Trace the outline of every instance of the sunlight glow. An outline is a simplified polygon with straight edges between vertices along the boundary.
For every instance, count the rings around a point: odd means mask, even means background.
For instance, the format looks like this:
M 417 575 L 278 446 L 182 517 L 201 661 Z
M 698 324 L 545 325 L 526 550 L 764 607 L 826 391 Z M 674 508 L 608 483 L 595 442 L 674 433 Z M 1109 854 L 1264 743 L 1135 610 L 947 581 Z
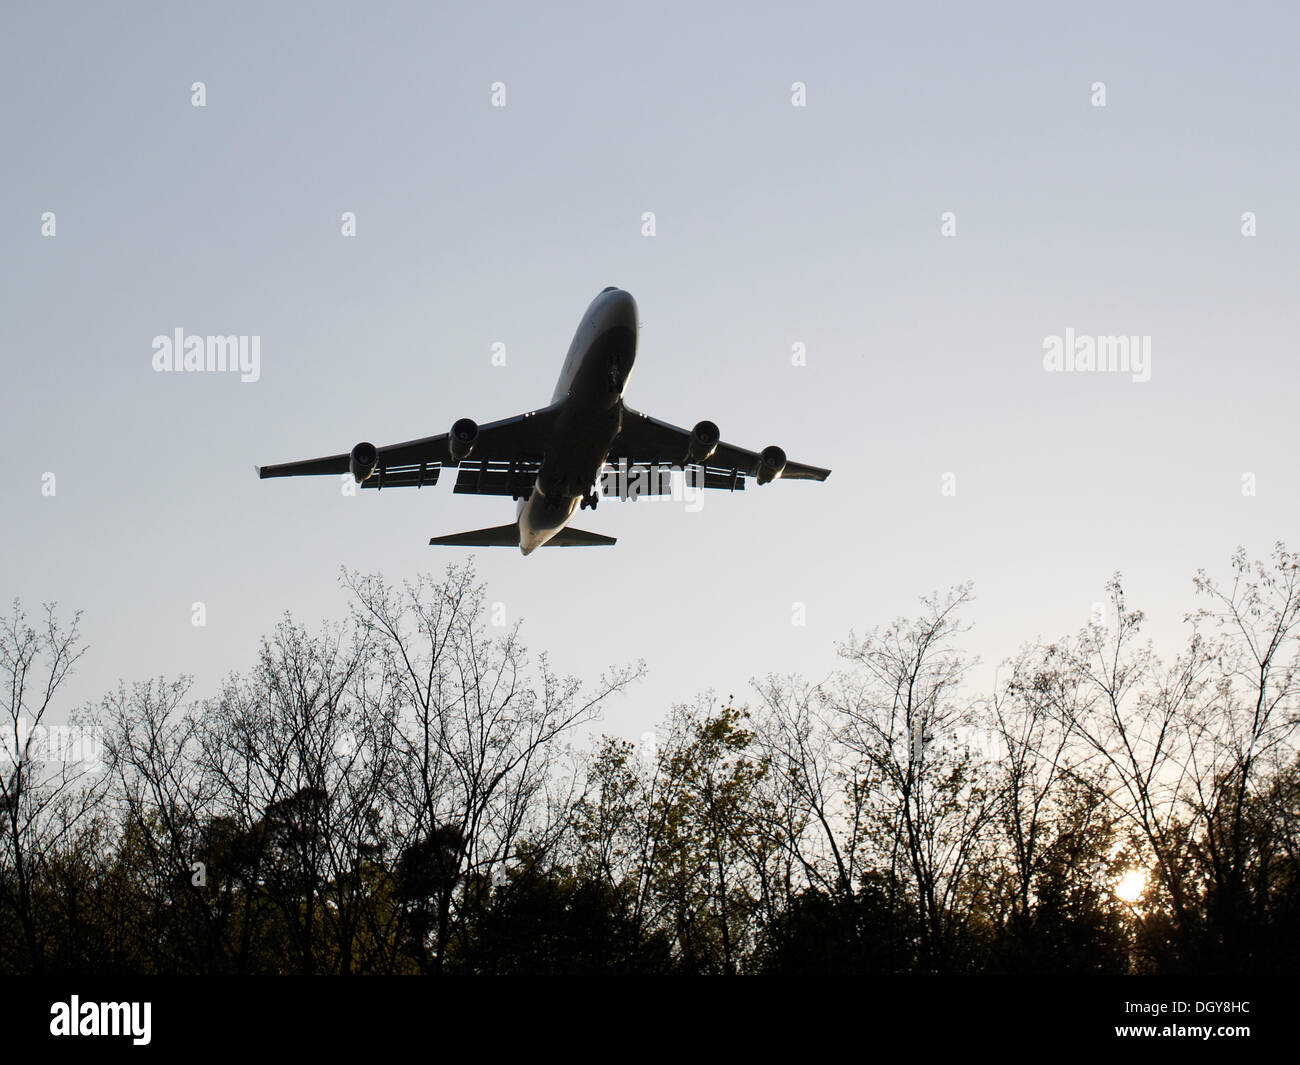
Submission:
M 1123 874 L 1117 881 L 1114 888 L 1115 895 L 1126 903 L 1136 902 L 1142 895 L 1145 890 L 1147 881 L 1145 872 L 1139 869 L 1131 869 Z

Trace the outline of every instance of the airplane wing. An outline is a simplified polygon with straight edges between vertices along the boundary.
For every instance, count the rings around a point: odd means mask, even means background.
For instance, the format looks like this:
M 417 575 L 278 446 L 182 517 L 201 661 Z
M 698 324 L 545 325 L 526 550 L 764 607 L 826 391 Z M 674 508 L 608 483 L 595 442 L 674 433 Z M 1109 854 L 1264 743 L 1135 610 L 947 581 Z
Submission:
M 607 461 L 614 464 L 625 458 L 629 465 L 682 465 L 688 453 L 692 431 L 682 428 L 625 407 L 622 430 Z M 703 464 L 706 474 L 704 487 L 730 488 L 743 487 L 742 477 L 758 477 L 761 463 L 761 454 L 720 441 L 713 452 Z M 787 460 L 780 475 L 780 479 L 806 479 L 824 481 L 832 471 Z
M 421 486 L 436 483 L 442 467 L 462 467 L 461 477 L 470 487 L 457 486 L 456 492 L 483 492 L 489 494 L 509 494 L 496 491 L 492 483 L 484 488 L 485 474 L 501 474 L 497 479 L 505 482 L 507 470 L 512 476 L 509 487 L 518 490 L 520 474 L 535 476 L 551 421 L 553 408 L 541 409 L 479 426 L 470 457 L 457 461 L 450 452 L 449 437 L 446 433 L 378 448 L 374 471 L 361 485 L 367 488 Z M 315 459 L 262 466 L 258 468 L 260 478 L 294 476 L 341 475 L 350 471 L 350 453 L 344 453 Z

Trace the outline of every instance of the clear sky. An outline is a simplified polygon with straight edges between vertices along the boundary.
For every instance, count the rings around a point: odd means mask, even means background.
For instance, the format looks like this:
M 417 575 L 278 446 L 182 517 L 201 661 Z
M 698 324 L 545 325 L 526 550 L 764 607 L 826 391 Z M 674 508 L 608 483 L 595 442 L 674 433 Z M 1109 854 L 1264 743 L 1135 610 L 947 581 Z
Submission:
M 699 514 L 670 503 L 606 503 L 574 524 L 620 537 L 616 548 L 477 552 L 490 595 L 560 669 L 592 677 L 605 665 L 644 657 L 649 677 L 608 709 L 605 729 L 633 737 L 704 688 L 746 696 L 749 678 L 773 670 L 819 677 L 835 667 L 834 641 L 912 611 L 917 595 L 969 579 L 977 585 L 970 650 L 993 664 L 1026 639 L 1077 630 L 1117 568 L 1161 643 L 1178 638 L 1198 566 L 1223 573 L 1237 543 L 1259 555 L 1300 528 L 1295 436 L 1300 166 L 1296 8 L 1281 4 L 596 4 L 9 4 L 0 17 L 0 342 L 8 481 L 0 518 L 0 594 L 84 609 L 89 652 L 68 695 L 91 700 L 122 679 L 191 673 L 206 696 L 225 672 L 252 665 L 258 640 L 286 609 L 309 624 L 346 615 L 340 564 L 401 579 L 467 554 L 426 546 L 429 536 L 511 521 L 511 500 L 452 497 L 450 485 L 343 497 L 334 478 L 258 481 L 253 467 L 443 432 L 462 415 L 486 422 L 545 404 L 583 307 L 607 284 L 634 294 L 643 320 L 629 404 L 683 426 L 708 417 L 738 446 L 783 445 L 792 459 L 834 469 L 831 479 L 709 494 Z M 260 376 L 154 373 L 152 339 L 175 331 L 260 336 Z M 1151 375 L 1045 371 L 1044 342 L 1066 335 L 1149 337 Z M 357 236 L 341 236 L 342 213 L 355 212 Z M 191 625 L 193 602 L 206 604 L 207 626 Z

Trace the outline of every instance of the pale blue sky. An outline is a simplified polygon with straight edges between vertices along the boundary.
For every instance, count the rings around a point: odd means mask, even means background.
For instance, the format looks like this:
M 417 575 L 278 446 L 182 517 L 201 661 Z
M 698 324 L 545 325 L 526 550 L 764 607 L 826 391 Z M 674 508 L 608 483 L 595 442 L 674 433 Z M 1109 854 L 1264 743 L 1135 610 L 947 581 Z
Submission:
M 479 552 L 480 575 L 556 667 L 592 677 L 606 664 L 645 657 L 650 677 L 608 711 L 606 729 L 633 737 L 704 688 L 746 695 L 748 678 L 772 668 L 819 677 L 835 666 L 834 641 L 912 609 L 917 595 L 970 578 L 977 583 L 970 649 L 993 663 L 1026 639 L 1076 630 L 1119 568 L 1159 638 L 1178 635 L 1197 566 L 1223 571 L 1236 543 L 1259 555 L 1300 528 L 1294 441 L 1299 227 L 1297 12 L 1279 5 L 604 4 L 41 5 L 0 15 L 0 303 L 9 476 L 1 522 L 0 593 L 82 609 L 91 650 L 68 694 L 79 702 L 126 678 L 195 673 L 199 696 L 253 661 L 257 641 L 287 608 L 307 623 L 345 615 L 339 564 L 405 577 L 465 555 L 427 547 L 428 536 L 510 521 L 511 501 L 453 498 L 449 485 L 344 499 L 333 479 L 258 482 L 252 467 L 442 432 L 459 416 L 488 421 L 545 404 L 582 308 L 608 283 L 633 292 L 644 320 L 628 402 L 679 425 L 710 417 L 739 446 L 783 445 L 795 460 L 834 468 L 827 484 L 788 483 L 709 497 L 698 515 L 667 504 L 606 504 L 575 524 L 621 538 L 615 549 Z M 151 338 L 173 331 L 261 336 L 261 381 L 153 373 Z M 1152 337 L 1152 380 L 1044 373 L 1043 338 L 1065 331 Z M 339 236 L 341 212 L 357 212 L 359 236 Z M 1258 237 L 1241 237 L 1241 212 L 1257 212 Z M 190 84 L 206 82 L 207 107 L 190 107 Z M 641 212 L 656 212 L 658 236 L 640 236 Z M 790 106 L 793 81 L 807 83 L 808 107 Z M 193 601 L 207 603 L 208 627 L 190 626 Z M 40 236 L 43 211 L 57 212 L 57 237 Z M 942 212 L 957 212 L 957 236 L 939 235 Z M 1092 82 L 1106 82 L 1107 107 L 1090 107 Z M 494 81 L 507 84 L 507 108 L 489 106 Z M 793 342 L 807 344 L 808 366 L 789 365 Z M 791 626 L 791 603 L 807 604 L 807 627 Z M 507 344 L 507 367 L 490 365 L 494 341 Z M 57 497 L 41 496 L 43 472 L 57 474 Z M 1245 471 L 1257 475 L 1258 495 L 1241 496 Z

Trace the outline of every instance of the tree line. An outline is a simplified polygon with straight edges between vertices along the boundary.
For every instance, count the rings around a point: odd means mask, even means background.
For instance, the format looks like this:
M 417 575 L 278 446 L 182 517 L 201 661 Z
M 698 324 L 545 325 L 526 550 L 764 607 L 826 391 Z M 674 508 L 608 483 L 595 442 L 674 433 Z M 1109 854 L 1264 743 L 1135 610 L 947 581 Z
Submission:
M 184 678 L 126 685 L 71 715 L 74 732 L 97 738 L 96 758 L 80 761 L 36 749 L 63 682 L 84 652 L 78 624 L 50 607 L 34 622 L 17 602 L 0 630 L 6 740 L 0 765 L 0 972 L 49 974 L 822 973 L 1253 973 L 1290 970 L 1300 961 L 1300 761 L 1297 757 L 1300 586 L 1298 558 L 1279 544 L 1266 562 L 1235 553 L 1226 583 L 1198 572 L 1185 647 L 1167 661 L 1142 636 L 1143 614 L 1128 604 L 1118 575 L 1109 583 L 1109 610 L 1070 637 L 1024 646 L 1001 666 L 991 691 L 976 691 L 961 646 L 973 597 L 968 584 L 922 600 L 918 614 L 839 645 L 842 668 L 821 683 L 772 674 L 757 682 L 747 705 L 702 695 L 641 741 L 585 738 L 603 705 L 642 676 L 640 663 L 611 669 L 593 682 L 559 675 L 510 628 L 489 627 L 472 565 L 394 586 L 378 576 L 345 573 L 351 616 L 313 633 L 288 615 L 262 643 L 255 666 L 198 700 Z

